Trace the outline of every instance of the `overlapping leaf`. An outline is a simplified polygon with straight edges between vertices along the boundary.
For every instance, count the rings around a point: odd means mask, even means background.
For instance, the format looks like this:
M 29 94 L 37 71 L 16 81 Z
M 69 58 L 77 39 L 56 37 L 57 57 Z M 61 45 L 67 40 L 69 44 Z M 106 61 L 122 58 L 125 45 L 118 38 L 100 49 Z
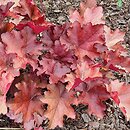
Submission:
M 80 84 L 75 87 L 76 92 L 80 92 L 78 100 L 78 103 L 82 103 L 88 105 L 88 111 L 90 114 L 94 114 L 98 116 L 99 117 L 103 117 L 105 108 L 105 106 L 102 101 L 104 101 L 111 97 L 110 96 L 109 91 L 108 93 L 105 85 L 105 84 L 107 80 L 100 78 L 87 78 L 84 82 L 80 82 Z
M 36 66 L 37 62 L 37 58 L 40 53 L 40 50 L 42 50 L 42 44 L 40 44 L 40 43 L 36 41 L 36 36 L 29 27 L 24 28 L 21 32 L 19 32 L 14 30 L 11 32 L 7 32 L 1 35 L 2 40 L 3 42 L 6 46 L 6 48 L 5 49 L 7 54 L 16 54 L 16 57 L 14 61 L 14 66 L 18 68 L 25 68 L 27 63 L 30 63 L 34 68 L 35 69 L 37 65 Z
M 69 93 L 67 93 L 67 92 L 64 85 L 56 85 L 58 86 L 52 85 L 48 85 L 47 87 L 48 91 L 45 93 L 45 97 L 43 97 L 40 99 L 43 103 L 47 103 L 48 105 L 47 111 L 46 111 L 45 115 L 48 119 L 49 117 L 50 122 L 49 127 L 52 128 L 56 127 L 57 125 L 59 126 L 63 126 L 63 116 L 66 115 L 72 118 L 75 118 L 75 114 L 73 108 L 72 109 L 71 104 L 75 102 L 74 97 L 74 96 Z
M 30 75 L 24 77 L 24 81 L 23 81 L 20 83 L 16 84 L 16 88 L 18 89 L 18 92 L 15 93 L 14 98 L 15 99 L 10 99 L 7 104 L 8 104 L 9 109 L 10 107 L 10 112 L 13 112 L 13 114 L 16 118 L 18 116 L 16 115 L 22 114 L 22 120 L 24 124 L 25 127 L 28 127 L 27 123 L 31 124 L 29 125 L 35 125 L 33 124 L 34 116 L 33 114 L 35 113 L 35 112 L 41 116 L 41 118 L 44 112 L 44 109 L 42 107 L 43 103 L 40 101 L 39 96 L 41 96 L 41 92 L 38 90 L 43 87 L 44 89 L 45 85 L 43 84 L 37 84 L 36 78 L 35 77 L 35 82 L 29 78 L 32 78 L 32 76 L 28 76 Z M 29 126 L 32 128 L 35 126 Z

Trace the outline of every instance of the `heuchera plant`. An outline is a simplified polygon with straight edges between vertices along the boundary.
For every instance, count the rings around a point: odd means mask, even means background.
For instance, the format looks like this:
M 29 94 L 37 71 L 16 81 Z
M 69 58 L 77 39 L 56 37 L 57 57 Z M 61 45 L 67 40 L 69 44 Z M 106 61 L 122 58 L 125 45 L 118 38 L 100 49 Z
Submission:
M 76 10 L 70 11 L 70 22 L 63 25 L 57 25 L 48 22 L 44 20 L 45 13 L 41 12 L 32 0 L 10 0 L 1 0 L 0 4 L 0 113 L 5 114 L 17 122 L 23 123 L 23 127 L 27 130 L 31 130 L 33 128 L 36 130 L 42 130 L 41 124 L 47 117 L 49 120 L 49 124 L 48 128 L 55 128 L 57 125 L 61 127 L 63 126 L 63 116 L 66 115 L 71 118 L 75 118 L 75 114 L 74 110 L 71 106 L 71 104 L 77 105 L 81 103 L 88 105 L 88 112 L 102 118 L 104 114 L 105 106 L 102 102 L 110 98 L 114 100 L 115 102 L 121 109 L 128 119 L 130 118 L 130 85 L 123 82 L 120 82 L 115 78 L 113 73 L 125 74 L 130 72 L 130 58 L 125 47 L 122 45 L 123 39 L 125 34 L 117 29 L 113 31 L 105 25 L 103 18 L 103 11 L 102 7 L 96 5 L 96 0 L 89 0 L 84 3 L 81 3 L 79 12 Z

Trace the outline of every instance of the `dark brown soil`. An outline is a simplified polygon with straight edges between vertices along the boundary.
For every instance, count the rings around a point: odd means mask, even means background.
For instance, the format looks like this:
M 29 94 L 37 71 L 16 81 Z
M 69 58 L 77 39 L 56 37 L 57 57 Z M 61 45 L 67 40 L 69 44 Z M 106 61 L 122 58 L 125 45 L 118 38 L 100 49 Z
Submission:
M 76 118 L 75 120 L 68 118 L 64 115 L 64 126 L 65 127 L 61 128 L 58 127 L 53 130 L 130 130 L 130 122 L 126 120 L 125 116 L 124 116 L 120 110 L 112 101 L 113 100 L 109 100 L 105 102 L 105 103 L 107 107 L 104 118 L 103 119 L 99 119 L 95 116 L 93 115 L 89 115 L 87 112 L 87 106 L 85 106 L 81 104 L 77 106 L 72 106 L 75 110 L 76 114 Z M 106 22 L 107 25 L 111 27 L 111 29 L 115 29 L 118 28 L 126 32 L 125 43 L 124 43 L 129 49 L 130 43 L 130 7 L 129 0 L 123 0 L 123 4 L 121 9 L 117 5 L 117 0 L 97 0 L 99 5 L 103 5 L 102 6 L 104 10 L 104 18 Z M 39 7 L 46 11 L 47 20 L 48 20 L 55 23 L 56 24 L 61 24 L 67 21 L 68 21 L 68 10 L 73 7 L 74 8 L 78 8 L 80 0 L 43 0 L 43 4 L 45 5 L 43 9 L 39 3 L 39 0 L 35 0 Z M 11 128 L 12 127 L 21 127 L 21 125 L 14 122 L 4 115 L 0 115 L 0 127 L 7 127 Z M 48 130 L 47 125 L 48 121 L 44 121 L 42 125 L 44 129 L 44 130 Z
M 0 114 L 0 128 L 4 128 L 2 127 L 9 128 L 20 128 L 21 124 L 15 123 L 14 120 L 12 120 L 8 117 L 6 115 Z

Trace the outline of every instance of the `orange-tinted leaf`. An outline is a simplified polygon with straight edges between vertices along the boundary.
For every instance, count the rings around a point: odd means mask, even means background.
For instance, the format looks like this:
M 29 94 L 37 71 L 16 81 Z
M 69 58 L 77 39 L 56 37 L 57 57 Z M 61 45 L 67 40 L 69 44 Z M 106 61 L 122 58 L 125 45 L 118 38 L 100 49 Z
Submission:
M 12 81 L 13 83 L 14 78 L 11 74 L 7 73 L 2 73 L 0 79 L 0 103 L 1 101 L 0 106 L 0 113 L 6 114 L 7 112 L 6 95 L 7 93 L 10 88 Z
M 82 94 L 80 94 L 78 99 L 78 103 L 82 103 L 88 105 L 88 112 L 91 114 L 93 114 L 101 118 L 102 118 L 104 114 L 104 110 L 106 109 L 105 105 L 103 104 L 103 100 L 104 101 L 110 98 L 110 96 L 109 92 L 107 92 L 106 86 L 104 84 L 102 80 L 102 78 L 95 78 L 89 79 L 89 78 L 84 82 L 80 83 L 80 85 L 75 88 L 77 92 L 78 91 Z
M 33 32 L 29 27 L 24 28 L 21 32 L 19 31 L 12 30 L 14 31 L 4 33 L 1 35 L 3 43 L 6 45 L 6 52 L 7 54 L 14 53 L 12 54 L 17 54 L 17 56 L 14 61 L 15 62 L 14 65 L 16 67 L 21 67 L 25 68 L 25 67 L 27 63 L 31 64 L 34 68 L 35 69 L 37 65 L 37 61 L 36 61 L 39 54 L 40 54 L 40 50 L 42 50 L 42 44 L 41 44 L 38 42 L 36 42 L 36 36 Z
M 112 31 L 109 27 L 105 26 L 104 28 L 105 32 L 105 36 L 106 46 L 111 49 L 113 46 L 120 42 L 124 41 L 124 39 L 125 33 L 120 31 L 121 30 L 117 29 L 114 31 Z
M 21 5 L 14 8 L 15 12 L 21 15 L 21 16 L 25 16 L 26 18 L 26 14 L 30 19 L 34 20 L 37 20 L 38 18 L 42 16 L 42 15 L 39 10 L 37 6 L 33 4 L 35 3 L 32 2 L 32 0 L 20 0 L 19 3 Z
M 19 91 L 15 93 L 14 98 L 9 100 L 7 103 L 8 106 L 10 111 L 8 112 L 13 112 L 13 115 L 17 117 L 17 115 L 22 114 L 23 124 L 24 122 L 24 127 L 28 127 L 28 123 L 33 125 L 34 123 L 33 124 L 34 117 L 34 113 L 36 113 L 40 115 L 41 116 L 43 116 L 44 110 L 42 107 L 43 103 L 40 101 L 39 96 L 41 96 L 41 94 L 39 90 L 39 88 L 44 87 L 45 87 L 44 84 L 39 84 L 32 80 L 31 81 L 31 76 L 26 76 L 25 78 L 24 76 L 24 81 L 20 81 L 22 82 L 15 85 L 16 87 Z M 32 127 L 34 126 L 29 126 Z
M 75 114 L 73 108 L 69 105 L 73 103 L 74 103 L 74 97 L 69 94 L 71 93 L 67 93 L 67 92 L 64 85 L 49 85 L 47 86 L 48 90 L 49 91 L 45 92 L 45 96 L 40 99 L 42 102 L 48 104 L 48 107 L 46 112 L 45 113 L 45 117 L 49 118 L 50 122 L 49 124 L 49 128 L 55 128 L 58 124 L 61 128 L 63 125 L 63 116 L 66 115 L 72 118 L 75 118 Z
M 1 101 L 0 106 L 0 115 L 2 113 L 3 114 L 7 114 L 7 110 L 6 97 L 5 96 L 1 96 L 1 93 L 0 96 L 0 103 Z
M 81 25 L 82 27 L 85 23 L 86 24 L 90 22 L 93 24 L 91 25 L 104 24 L 105 24 L 105 21 L 101 18 L 103 18 L 103 8 L 99 6 L 100 7 L 96 6 L 96 1 L 94 0 L 90 0 L 94 2 L 92 4 L 91 2 L 87 0 L 87 2 L 85 3 L 81 3 L 80 8 L 80 14 L 76 9 L 75 11 L 71 10 L 70 13 L 70 20 L 72 23 L 76 21 L 78 21 Z
M 130 95 L 129 97 L 130 93 L 130 85 L 128 84 L 122 83 L 124 82 L 120 82 L 117 80 L 113 80 L 115 81 L 111 81 L 111 84 L 107 87 L 109 88 L 107 88 L 110 93 L 112 94 L 113 92 L 117 92 L 116 96 L 114 97 L 112 97 L 114 101 L 118 104 L 119 104 L 119 106 L 123 112 L 124 114 L 126 111 L 126 115 L 129 121 L 130 117 L 130 108 L 129 110 L 130 106 Z M 120 102 L 116 102 L 118 97 L 119 101 Z
M 86 24 L 90 22 L 93 24 L 91 25 L 104 24 L 106 23 L 104 22 L 106 21 L 102 20 L 103 16 L 103 8 L 101 7 L 96 7 L 92 9 L 91 8 L 87 8 L 84 13 L 84 22 L 82 23 Z
M 97 65 L 96 67 L 96 65 L 94 66 L 91 65 L 90 67 L 87 62 L 83 61 L 85 62 L 82 62 L 77 65 L 76 76 L 82 80 L 84 80 L 89 77 L 90 78 L 98 77 L 102 77 L 102 75 L 100 71 L 98 70 L 100 70 L 100 66 Z
M 103 44 L 104 42 L 102 38 L 103 32 L 103 26 L 101 25 L 96 25 L 94 26 L 90 23 L 89 22 L 86 26 L 85 24 L 82 28 L 81 26 L 78 22 L 74 22 L 72 25 L 72 27 L 70 27 L 67 31 L 67 36 L 63 37 L 64 41 L 65 39 L 71 48 L 72 45 L 73 49 L 75 47 L 81 48 L 85 50 L 90 50 L 92 49 L 94 44 L 97 43 Z

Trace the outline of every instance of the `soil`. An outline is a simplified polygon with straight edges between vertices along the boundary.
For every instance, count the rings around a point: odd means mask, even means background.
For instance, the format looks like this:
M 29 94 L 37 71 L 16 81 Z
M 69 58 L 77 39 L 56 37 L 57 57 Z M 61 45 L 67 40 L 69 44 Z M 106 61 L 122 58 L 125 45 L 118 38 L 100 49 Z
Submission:
M 82 105 L 84 104 L 80 104 L 77 106 L 73 106 L 74 109 L 76 113 L 76 118 L 75 120 L 71 119 L 66 116 L 64 116 L 64 127 L 62 128 L 57 127 L 52 130 L 130 130 L 130 121 L 127 121 L 125 117 L 119 108 L 115 105 L 111 99 L 108 100 L 103 103 L 105 104 L 107 108 L 105 112 L 105 115 L 102 120 L 93 115 L 89 115 L 87 112 L 87 106 Z M 114 29 L 118 28 L 121 30 L 126 32 L 125 41 L 124 43 L 127 47 L 129 51 L 130 49 L 130 5 L 129 0 L 123 0 L 123 4 L 122 7 L 118 7 L 117 2 L 117 0 L 97 0 L 98 4 L 102 6 L 104 11 L 104 18 L 106 22 L 106 23 L 110 28 L 114 30 Z M 56 24 L 63 24 L 64 22 L 68 21 L 68 10 L 71 8 L 78 8 L 81 0 L 43 0 L 44 8 L 40 5 L 40 0 L 35 0 L 36 3 L 41 10 L 45 11 L 46 16 L 48 21 L 54 22 Z M 0 117 L 0 127 L 6 127 L 11 128 L 16 127 L 14 128 L 22 127 L 21 124 L 14 123 L 14 121 L 9 119 L 6 115 L 1 114 Z M 47 120 L 42 123 L 44 130 L 48 130 L 47 125 L 48 127 L 48 122 Z
M 8 117 L 6 115 L 0 114 L 0 128 L 4 128 L 2 127 L 9 128 L 20 128 L 21 124 L 16 123 Z

